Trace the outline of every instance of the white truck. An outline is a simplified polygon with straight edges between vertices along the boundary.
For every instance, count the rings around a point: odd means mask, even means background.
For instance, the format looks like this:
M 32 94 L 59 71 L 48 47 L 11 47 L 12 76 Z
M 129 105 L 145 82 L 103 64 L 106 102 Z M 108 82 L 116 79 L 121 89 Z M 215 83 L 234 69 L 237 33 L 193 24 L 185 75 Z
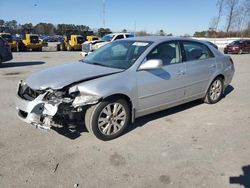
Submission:
M 87 41 L 82 44 L 82 52 L 80 52 L 80 55 L 84 57 L 90 53 L 91 53 L 95 50 L 113 41 L 126 38 L 130 38 L 135 37 L 135 34 L 131 33 L 110 33 L 112 34 L 108 34 L 102 37 L 101 40 L 99 40 Z

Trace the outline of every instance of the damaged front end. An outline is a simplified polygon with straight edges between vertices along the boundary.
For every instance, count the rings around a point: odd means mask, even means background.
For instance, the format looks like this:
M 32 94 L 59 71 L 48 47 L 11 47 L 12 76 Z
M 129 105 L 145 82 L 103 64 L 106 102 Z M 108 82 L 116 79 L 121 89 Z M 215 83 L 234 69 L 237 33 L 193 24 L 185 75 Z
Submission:
M 100 97 L 79 92 L 77 85 L 71 88 L 66 87 L 60 90 L 47 89 L 41 90 L 35 90 L 31 88 L 24 82 L 20 80 L 18 87 L 16 106 L 18 116 L 24 121 L 40 129 L 49 130 L 51 126 L 59 122 L 63 123 L 62 122 L 66 119 L 74 119 L 76 113 L 80 113 L 89 105 L 99 103 Z

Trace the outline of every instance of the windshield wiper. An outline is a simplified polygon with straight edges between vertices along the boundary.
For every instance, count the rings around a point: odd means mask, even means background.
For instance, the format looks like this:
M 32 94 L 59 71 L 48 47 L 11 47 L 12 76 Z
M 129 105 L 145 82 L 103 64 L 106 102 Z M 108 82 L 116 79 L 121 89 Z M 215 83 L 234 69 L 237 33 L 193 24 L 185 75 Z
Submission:
M 109 66 L 96 62 L 92 62 L 88 64 L 91 64 L 100 66 L 109 67 Z
M 84 61 L 86 60 L 82 59 L 78 61 L 89 64 L 96 65 L 100 66 L 109 67 L 109 66 L 96 62 Z

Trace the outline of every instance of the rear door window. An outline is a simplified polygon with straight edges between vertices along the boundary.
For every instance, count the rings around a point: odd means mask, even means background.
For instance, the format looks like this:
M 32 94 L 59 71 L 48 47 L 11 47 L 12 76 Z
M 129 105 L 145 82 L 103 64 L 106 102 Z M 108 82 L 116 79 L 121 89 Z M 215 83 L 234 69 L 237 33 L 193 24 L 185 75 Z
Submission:
M 184 41 L 186 42 L 182 42 L 184 50 L 184 56 L 185 61 L 203 60 L 206 59 L 213 58 L 214 56 L 210 50 L 206 45 L 196 42 Z
M 124 37 L 124 35 L 120 35 L 116 36 L 117 37 L 113 40 L 117 40 L 125 38 Z
M 126 38 L 133 38 L 135 36 L 131 34 L 126 34 Z

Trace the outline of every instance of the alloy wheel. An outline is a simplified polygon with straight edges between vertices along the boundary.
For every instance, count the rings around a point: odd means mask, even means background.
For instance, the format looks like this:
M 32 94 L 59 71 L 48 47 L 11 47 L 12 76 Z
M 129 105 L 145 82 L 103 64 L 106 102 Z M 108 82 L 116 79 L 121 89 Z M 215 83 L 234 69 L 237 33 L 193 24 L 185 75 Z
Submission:
M 98 127 L 102 134 L 107 135 L 111 135 L 115 134 L 121 130 L 125 124 L 127 116 L 126 111 L 123 105 L 119 103 L 112 103 L 107 105 L 106 105 L 101 112 L 98 119 Z
M 214 81 L 210 88 L 210 92 L 209 92 L 211 100 L 215 101 L 218 100 L 221 95 L 222 91 L 222 84 L 221 80 L 218 79 Z

